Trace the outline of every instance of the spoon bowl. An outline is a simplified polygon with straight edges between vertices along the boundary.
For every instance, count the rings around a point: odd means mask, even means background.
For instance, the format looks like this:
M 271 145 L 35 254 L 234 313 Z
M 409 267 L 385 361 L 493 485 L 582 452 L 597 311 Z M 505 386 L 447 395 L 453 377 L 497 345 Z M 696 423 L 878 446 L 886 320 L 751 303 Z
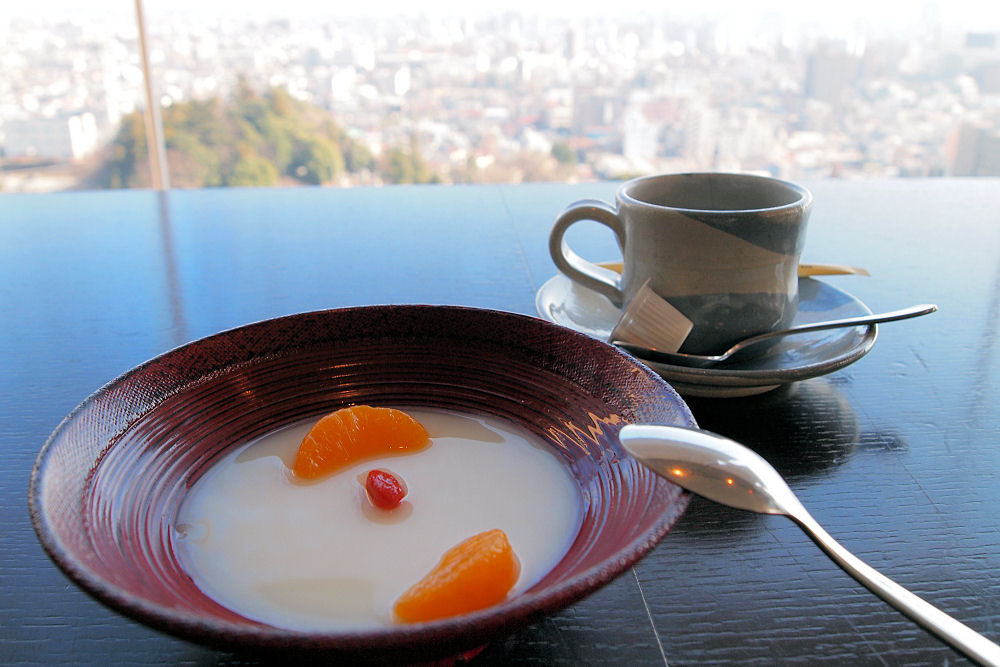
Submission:
M 837 565 L 885 601 L 970 659 L 985 665 L 1000 665 L 1000 646 L 938 609 L 870 567 L 834 540 L 806 510 L 781 476 L 769 463 L 750 449 L 728 438 L 698 429 L 670 426 L 636 424 L 623 426 L 618 437 L 626 451 L 648 468 L 692 492 L 721 504 L 764 514 L 780 514 L 792 519 Z

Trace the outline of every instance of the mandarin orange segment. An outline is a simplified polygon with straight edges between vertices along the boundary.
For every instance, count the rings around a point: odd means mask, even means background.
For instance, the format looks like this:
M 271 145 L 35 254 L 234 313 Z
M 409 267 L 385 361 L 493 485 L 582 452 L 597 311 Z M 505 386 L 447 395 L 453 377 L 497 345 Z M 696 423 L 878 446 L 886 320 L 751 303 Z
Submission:
M 392 408 L 357 405 L 340 409 L 321 418 L 304 437 L 299 447 L 293 469 L 296 476 L 309 479 L 330 474 L 357 461 L 375 456 L 416 451 L 424 448 L 430 444 L 428 432 L 417 420 L 403 411 Z
M 520 562 L 503 531 L 498 528 L 471 537 L 447 551 L 434 569 L 396 600 L 394 612 L 398 620 L 408 623 L 429 621 L 453 616 L 486 608 L 502 601 L 517 582 L 520 572 Z

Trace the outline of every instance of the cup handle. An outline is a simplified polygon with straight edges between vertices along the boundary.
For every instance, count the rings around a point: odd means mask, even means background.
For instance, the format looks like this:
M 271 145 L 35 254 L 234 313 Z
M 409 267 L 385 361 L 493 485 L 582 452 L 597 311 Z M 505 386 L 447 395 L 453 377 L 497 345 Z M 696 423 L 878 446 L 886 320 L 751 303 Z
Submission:
M 559 270 L 570 279 L 605 296 L 617 306 L 621 306 L 623 301 L 622 284 L 622 276 L 618 273 L 586 260 L 571 249 L 563 237 L 569 227 L 576 222 L 584 220 L 594 221 L 607 227 L 615 234 L 620 247 L 624 247 L 624 228 L 615 209 L 603 201 L 587 199 L 575 202 L 569 205 L 557 218 L 550 233 L 549 250 L 553 261 Z

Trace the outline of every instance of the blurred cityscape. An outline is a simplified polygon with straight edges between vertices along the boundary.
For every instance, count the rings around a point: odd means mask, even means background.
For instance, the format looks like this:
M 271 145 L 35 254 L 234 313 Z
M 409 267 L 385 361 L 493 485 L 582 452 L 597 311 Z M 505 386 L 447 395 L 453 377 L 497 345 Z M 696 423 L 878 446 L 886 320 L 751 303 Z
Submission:
M 692 170 L 758 171 L 786 178 L 1000 176 L 1000 32 L 949 30 L 940 25 L 930 4 L 908 20 L 905 34 L 858 30 L 838 35 L 786 25 L 779 16 L 762 16 L 753 22 L 657 17 L 571 19 L 512 12 L 474 17 L 423 15 L 260 21 L 238 16 L 216 21 L 150 15 L 148 26 L 153 80 L 163 109 L 195 100 L 231 100 L 241 84 L 262 92 L 283 89 L 291 98 L 321 110 L 376 159 L 367 168 L 334 172 L 323 184 L 344 186 L 393 182 L 375 166 L 378 157 L 394 147 L 412 147 L 436 182 L 573 181 L 622 178 L 644 173 Z M 0 83 L 0 191 L 47 191 L 89 187 L 124 119 L 145 107 L 140 51 L 134 14 L 117 19 L 61 20 L 41 17 L 0 19 L 2 79 Z

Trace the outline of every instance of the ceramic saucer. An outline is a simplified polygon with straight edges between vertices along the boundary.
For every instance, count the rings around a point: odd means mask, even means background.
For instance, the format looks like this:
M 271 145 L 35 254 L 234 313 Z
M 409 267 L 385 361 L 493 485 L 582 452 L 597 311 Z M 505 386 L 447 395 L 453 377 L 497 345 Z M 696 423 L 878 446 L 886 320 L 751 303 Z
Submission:
M 786 337 L 756 357 L 735 359 L 709 368 L 697 368 L 643 361 L 671 383 L 679 393 L 691 396 L 743 396 L 766 392 L 784 384 L 830 373 L 855 362 L 870 351 L 877 337 L 877 325 L 800 334 Z M 536 294 L 536 309 L 543 318 L 606 341 L 622 313 L 607 298 L 558 274 L 546 282 Z M 870 309 L 855 297 L 826 283 L 810 278 L 799 278 L 800 303 L 793 325 L 870 314 Z

